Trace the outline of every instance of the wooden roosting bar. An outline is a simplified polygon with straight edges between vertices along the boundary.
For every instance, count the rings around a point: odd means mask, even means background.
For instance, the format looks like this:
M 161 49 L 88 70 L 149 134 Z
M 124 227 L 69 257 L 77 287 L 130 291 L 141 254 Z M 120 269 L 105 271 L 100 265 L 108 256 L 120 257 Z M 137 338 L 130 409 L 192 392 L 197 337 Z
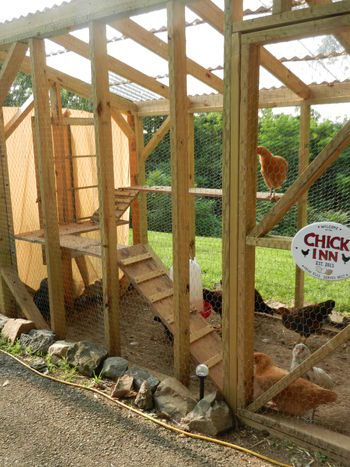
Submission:
M 349 54 L 350 2 L 307 1 L 309 8 L 293 10 L 291 0 L 275 0 L 272 15 L 243 21 L 243 0 L 225 0 L 225 13 L 210 0 L 174 1 L 160 0 L 87 2 L 83 0 L 74 0 L 54 9 L 0 25 L 0 102 L 2 106 L 18 71 L 33 75 L 33 94 L 6 124 L 0 109 L 0 310 L 9 315 L 15 315 L 16 301 L 23 314 L 42 327 L 46 324 L 18 276 L 16 258 L 15 239 L 43 245 L 50 293 L 51 326 L 60 338 L 66 335 L 67 292 L 63 284 L 63 277 L 71 277 L 72 257 L 76 262 L 85 284 L 90 283 L 84 259 L 86 255 L 102 258 L 104 319 L 106 344 L 111 354 L 120 354 L 120 332 L 118 267 L 144 297 L 174 335 L 174 365 L 177 378 L 188 384 L 190 353 L 198 362 L 207 362 L 213 379 L 234 411 L 247 423 L 346 458 L 350 454 L 349 448 L 324 439 L 324 433 L 312 432 L 306 437 L 302 427 L 274 421 L 255 412 L 280 391 L 349 338 L 349 327 L 338 334 L 296 369 L 253 402 L 253 363 L 255 255 L 256 246 L 289 249 L 291 238 L 267 235 L 294 203 L 298 203 L 298 227 L 306 223 L 307 191 L 350 143 L 350 124 L 346 125 L 309 165 L 310 105 L 350 101 L 350 82 L 307 85 L 269 52 L 263 45 L 321 34 L 334 34 Z M 204 320 L 189 313 L 189 259 L 195 250 L 194 200 L 195 196 L 223 197 L 223 342 Z M 263 108 L 296 105 L 301 108 L 299 177 L 256 226 L 256 202 L 268 198 L 266 193 L 256 193 L 258 109 Z M 34 107 L 35 113 L 33 127 L 41 230 L 14 234 L 7 162 L 6 142 Z M 98 181 L 99 225 L 76 217 L 73 192 L 81 188 L 71 185 L 68 126 L 94 124 Z M 194 188 L 194 112 L 224 111 L 224 136 L 223 191 Z M 185 5 L 225 37 L 225 81 L 186 56 Z M 147 244 L 146 192 L 172 194 L 174 281 L 170 281 L 162 264 Z M 106 24 L 169 62 L 169 86 L 107 54 Z M 47 65 L 45 55 L 45 37 L 91 61 L 92 83 L 88 84 Z M 171 136 L 172 187 L 145 187 L 145 161 L 170 130 Z M 114 184 L 112 121 L 116 123 L 128 139 L 130 180 L 123 194 Z M 135 102 L 110 92 L 108 72 L 113 72 L 161 97 L 157 100 Z M 168 44 L 132 20 L 132 15 L 167 7 L 168 17 Z M 93 102 L 94 118 L 71 118 L 63 113 L 60 98 L 61 87 Z M 133 247 L 118 248 L 118 226 L 126 222 L 120 217 L 132 204 Z M 164 122 L 145 146 L 143 135 L 143 117 L 166 114 Z M 213 88 L 215 95 L 188 96 L 186 84 L 187 74 Z M 260 65 L 282 82 L 283 88 L 258 91 Z M 298 305 L 303 303 L 303 274 L 296 270 L 295 300 Z M 89 26 L 89 45 L 68 33 L 84 26 Z M 116 217 L 114 200 L 116 195 L 127 197 L 127 202 Z M 98 229 L 102 238 L 98 242 L 78 235 Z M 59 158 L 61 162 L 61 173 L 55 161 Z

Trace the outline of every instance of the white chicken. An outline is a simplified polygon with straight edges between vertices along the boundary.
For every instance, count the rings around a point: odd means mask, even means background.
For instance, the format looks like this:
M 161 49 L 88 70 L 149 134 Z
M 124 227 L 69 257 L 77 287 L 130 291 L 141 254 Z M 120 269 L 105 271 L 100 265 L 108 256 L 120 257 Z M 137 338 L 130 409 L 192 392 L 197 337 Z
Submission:
M 317 367 L 313 367 L 301 377 L 307 379 L 311 382 L 320 386 L 326 389 L 334 388 L 335 384 L 331 377 L 322 369 Z M 298 366 L 307 358 L 310 356 L 311 352 L 309 348 L 303 343 L 299 343 L 293 348 L 292 357 L 292 361 L 290 371 L 294 370 Z

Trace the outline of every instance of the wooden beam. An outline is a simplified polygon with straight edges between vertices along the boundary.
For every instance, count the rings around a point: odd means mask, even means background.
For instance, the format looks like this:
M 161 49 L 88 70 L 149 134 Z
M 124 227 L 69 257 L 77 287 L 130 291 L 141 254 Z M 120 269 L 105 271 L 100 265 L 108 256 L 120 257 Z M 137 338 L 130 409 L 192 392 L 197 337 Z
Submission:
M 109 22 L 109 25 L 118 30 L 124 35 L 132 39 L 163 58 L 163 59 L 168 60 L 169 56 L 168 51 L 168 44 L 130 19 L 123 19 Z M 192 60 L 187 58 L 186 60 L 187 68 L 187 73 L 198 79 L 217 91 L 222 94 L 224 86 L 222 79 L 218 77 L 213 73 Z
M 92 99 L 92 88 L 90 84 L 70 76 L 51 67 L 46 67 L 46 73 L 47 77 L 50 81 L 57 82 L 64 88 L 88 99 Z M 128 100 L 111 93 L 111 105 L 121 111 L 136 111 L 137 107 L 135 104 Z M 31 65 L 30 58 L 25 57 L 19 70 L 30 75 L 31 72 Z M 6 59 L 6 54 L 0 51 L 0 63 Z
M 118 125 L 121 130 L 128 139 L 131 139 L 135 137 L 135 134 L 133 128 L 129 125 L 128 120 L 126 120 L 123 116 L 121 112 L 114 108 L 112 108 L 111 111 L 111 115 L 116 124 Z
M 283 12 L 288 11 L 292 9 L 292 0 L 273 0 L 273 8 L 272 13 L 275 14 L 279 14 Z
M 341 345 L 348 341 L 350 337 L 350 324 L 347 327 L 329 340 L 321 347 L 306 359 L 292 371 L 282 378 L 266 391 L 262 394 L 251 404 L 247 407 L 248 410 L 254 412 L 263 406 L 300 377 L 309 371 L 315 365 L 333 352 Z
M 98 22 L 92 22 L 89 30 L 92 74 L 95 127 L 95 136 L 100 216 L 102 263 L 103 300 L 106 344 L 110 355 L 120 355 L 120 336 L 119 285 L 117 259 L 117 233 L 114 209 L 114 180 L 112 136 L 107 51 L 106 26 Z
M 168 5 L 169 76 L 170 90 L 171 148 L 171 161 L 173 186 L 172 209 L 173 237 L 174 303 L 175 332 L 174 337 L 174 364 L 175 376 L 184 384 L 189 384 L 190 370 L 190 340 L 189 317 L 190 312 L 189 287 L 189 265 L 190 249 L 189 226 L 189 185 L 188 136 L 186 66 L 185 11 L 185 5 L 181 2 L 170 0 Z
M 146 181 L 145 161 L 142 155 L 144 147 L 144 138 L 143 129 L 144 131 L 143 119 L 137 116 L 135 119 L 136 152 L 137 158 L 137 166 L 136 181 L 137 185 L 144 185 Z M 139 217 L 138 226 L 139 230 L 138 235 L 139 243 L 148 244 L 148 229 L 147 206 L 147 197 L 146 193 L 140 193 L 138 197 L 138 201 L 139 211 L 138 213 Z
M 311 107 L 307 104 L 303 104 L 300 108 L 300 132 L 299 155 L 298 175 L 300 176 L 309 164 L 310 148 L 310 127 Z M 304 305 L 304 272 L 296 265 L 295 278 L 295 295 L 294 306 L 301 307 Z M 305 226 L 307 223 L 308 216 L 307 211 L 307 192 L 301 198 L 298 204 L 297 221 L 297 226 L 298 230 Z
M 262 47 L 260 54 L 261 65 L 301 98 L 306 98 L 310 97 L 310 88 L 299 78 L 286 67 L 266 49 Z M 188 7 L 215 29 L 222 34 L 224 33 L 224 15 L 221 9 L 214 4 L 211 0 L 195 0 L 188 4 Z
M 129 80 L 134 83 L 136 83 L 145 88 L 166 98 L 169 96 L 169 90 L 167 86 L 159 82 L 154 78 L 145 74 L 113 57 L 108 54 L 108 64 L 109 70 Z M 68 35 L 51 38 L 52 41 L 71 51 L 72 51 L 85 58 L 89 58 L 89 47 L 87 43 L 69 34 Z
M 63 288 L 63 276 L 57 214 L 57 202 L 55 190 L 55 176 L 52 143 L 48 80 L 47 76 L 44 41 L 39 39 L 32 39 L 30 43 L 33 83 L 33 91 L 35 107 L 35 119 L 36 141 L 38 153 L 39 178 L 42 208 L 44 223 L 45 248 L 47 264 L 50 309 L 51 327 L 59 338 L 64 338 L 66 333 L 66 327 Z
M 98 2 L 82 0 L 77 0 L 70 3 L 65 3 L 58 7 L 42 12 L 30 15 L 11 21 L 2 24 L 0 31 L 0 45 L 17 41 L 29 39 L 33 37 L 42 38 L 65 33 L 77 29 L 87 26 L 90 21 L 108 18 L 126 17 L 165 7 L 167 0 L 119 0 L 116 4 L 116 0 L 105 0 L 102 2 Z
M 149 156 L 154 150 L 157 146 L 162 140 L 169 131 L 170 129 L 171 123 L 170 116 L 169 118 L 168 116 L 159 128 L 154 134 L 143 149 L 142 153 L 142 157 L 145 162 Z
M 14 235 L 11 196 L 9 181 L 8 165 L 6 141 L 4 126 L 3 110 L 0 106 L 0 267 L 3 268 L 11 267 L 16 268 L 16 264 Z M 0 312 L 5 315 L 12 317 L 16 316 L 16 308 L 14 299 L 6 283 L 0 275 Z
M 28 48 L 28 44 L 26 43 L 18 42 L 11 45 L 6 59 L 0 71 L 0 106 L 3 105 L 6 98 L 17 73 Z
M 194 188 L 195 186 L 195 131 L 194 118 L 195 118 L 193 114 L 188 114 L 188 153 L 189 175 L 189 189 Z M 192 196 L 189 201 L 189 225 L 190 247 L 190 257 L 195 259 L 196 253 L 196 199 Z
M 263 237 L 253 237 L 247 236 L 246 241 L 247 245 L 256 246 L 267 248 L 273 248 L 277 249 L 290 250 L 292 241 L 292 237 L 278 236 L 270 235 Z
M 264 217 L 261 221 L 249 234 L 249 236 L 262 236 L 269 232 L 282 218 L 285 214 L 301 197 L 312 185 L 326 171 L 342 152 L 350 143 L 350 122 L 348 122 L 324 148 L 290 187 L 284 195 Z
M 8 139 L 16 129 L 22 122 L 26 117 L 32 111 L 34 107 L 34 100 L 33 95 L 30 95 L 26 101 L 22 105 L 13 116 L 7 123 L 5 126 L 5 138 Z
M 37 329 L 50 329 L 47 323 L 34 303 L 32 297 L 23 283 L 19 278 L 16 271 L 11 267 L 7 267 L 1 268 L 1 275 L 7 286 L 11 292 L 14 298 L 18 304 L 24 316 L 29 320 L 33 321 Z
M 129 156 L 130 178 L 130 187 L 134 187 L 137 183 L 138 166 L 137 149 L 137 144 L 135 130 L 135 116 L 128 112 L 127 119 L 128 125 L 132 130 L 133 135 L 128 138 L 129 150 Z M 140 224 L 139 205 L 139 201 L 137 196 L 131 204 L 131 218 L 133 238 L 133 245 L 140 243 Z

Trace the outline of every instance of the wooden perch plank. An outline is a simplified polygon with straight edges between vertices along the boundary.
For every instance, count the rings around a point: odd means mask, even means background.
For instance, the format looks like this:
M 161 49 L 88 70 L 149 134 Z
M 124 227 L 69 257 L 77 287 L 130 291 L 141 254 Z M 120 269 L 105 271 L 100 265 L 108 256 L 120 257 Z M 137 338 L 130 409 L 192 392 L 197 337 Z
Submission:
M 350 120 L 325 147 L 290 187 L 284 195 L 264 217 L 260 223 L 249 233 L 249 236 L 254 236 L 258 237 L 266 234 L 280 221 L 285 214 L 301 197 L 312 185 L 319 177 L 321 177 L 342 152 L 350 143 Z
M 253 403 L 248 406 L 247 410 L 254 412 L 262 407 L 298 378 L 309 371 L 315 365 L 334 351 L 338 347 L 349 340 L 350 336 L 350 324 L 348 326 L 331 339 L 325 344 L 305 360 L 292 371 L 281 379 L 270 388 L 258 397 Z
M 88 99 L 92 99 L 92 89 L 91 85 L 85 82 L 52 68 L 47 66 L 46 71 L 47 79 L 48 79 L 54 82 L 58 82 L 62 87 L 79 95 Z M 121 111 L 137 111 L 137 106 L 132 102 L 126 99 L 110 93 L 110 97 L 111 105 Z M 22 64 L 19 70 L 27 74 L 31 74 L 31 69 L 30 58 L 24 57 Z M 0 51 L 0 62 L 6 60 L 6 53 Z
M 293 73 L 268 51 L 262 46 L 260 54 L 260 59 L 261 65 L 277 78 L 296 94 L 304 99 L 310 97 L 311 92 L 308 86 Z M 219 32 L 223 34 L 224 32 L 224 12 L 210 0 L 195 0 L 188 4 L 188 6 L 192 11 L 198 15 Z
M 18 42 L 11 45 L 8 55 L 0 71 L 0 106 L 3 105 L 9 91 L 18 71 L 22 61 L 24 58 L 29 44 L 25 43 Z
M 152 137 L 147 144 L 143 149 L 142 154 L 143 161 L 145 162 L 149 156 L 169 131 L 170 129 L 170 117 L 167 117 L 160 127 Z
M 109 70 L 129 80 L 166 98 L 169 96 L 169 90 L 167 86 L 159 82 L 154 78 L 145 74 L 113 57 L 109 55 L 107 57 Z M 67 35 L 51 38 L 52 41 L 67 49 L 72 51 L 85 58 L 89 58 L 89 47 L 87 43 L 69 34 Z
M 5 126 L 5 137 L 6 139 L 10 137 L 11 135 L 26 117 L 32 110 L 34 107 L 34 100 L 33 95 L 30 95 L 23 105 L 21 106 L 13 116 L 7 123 Z
M 118 30 L 124 35 L 132 39 L 163 58 L 163 59 L 168 60 L 169 56 L 168 51 L 168 44 L 157 37 L 153 33 L 146 30 L 130 19 L 123 19 L 121 20 L 113 21 L 109 22 L 109 25 Z M 187 68 L 187 72 L 199 80 L 221 93 L 223 93 L 223 80 L 211 72 L 192 60 L 187 58 L 186 60 Z
M 34 303 L 31 295 L 30 295 L 22 281 L 19 278 L 16 272 L 10 267 L 1 269 L 1 274 L 3 278 L 14 297 L 25 317 L 30 320 L 33 321 L 37 329 L 50 329 L 47 323 Z

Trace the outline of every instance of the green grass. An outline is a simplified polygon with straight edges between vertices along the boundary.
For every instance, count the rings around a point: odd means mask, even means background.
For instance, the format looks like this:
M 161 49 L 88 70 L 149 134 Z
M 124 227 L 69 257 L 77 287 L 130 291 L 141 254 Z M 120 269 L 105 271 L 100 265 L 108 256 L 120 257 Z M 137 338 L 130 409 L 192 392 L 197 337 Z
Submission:
M 293 302 L 294 296 L 295 274 L 295 264 L 289 251 L 266 248 L 257 248 L 256 259 L 256 287 L 265 299 L 277 301 L 290 306 Z M 349 279 L 344 281 L 329 282 L 315 279 L 305 274 L 305 301 L 309 303 L 321 302 L 328 299 L 334 299 L 336 303 L 336 311 L 350 311 Z M 196 237 L 196 256 L 201 268 L 204 287 L 210 287 L 219 282 L 222 276 L 221 266 L 222 260 L 221 247 L 222 243 L 220 238 L 202 237 Z M 148 235 L 150 245 L 168 268 L 172 265 L 172 234 L 159 232 L 149 231 Z

